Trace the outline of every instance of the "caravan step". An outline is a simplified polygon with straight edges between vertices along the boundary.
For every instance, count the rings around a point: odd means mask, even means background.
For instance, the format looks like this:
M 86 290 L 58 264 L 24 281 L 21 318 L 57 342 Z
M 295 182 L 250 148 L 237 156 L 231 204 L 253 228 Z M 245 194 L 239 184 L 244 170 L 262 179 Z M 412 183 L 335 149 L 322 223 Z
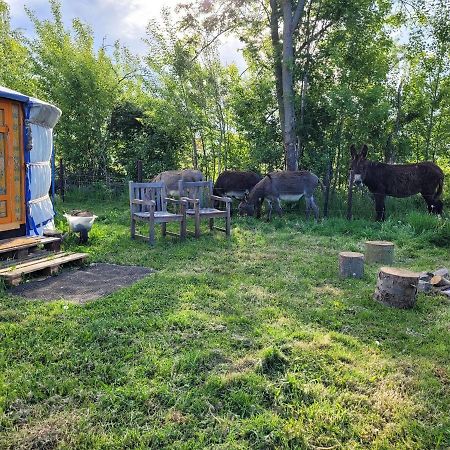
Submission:
M 61 239 L 57 237 L 18 237 L 10 239 L 0 240 L 0 259 L 11 259 L 9 258 L 20 259 L 26 257 L 29 253 L 33 253 L 35 251 L 42 245 L 45 250 L 52 251 L 60 251 Z
M 3 279 L 8 285 L 15 286 L 19 284 L 22 280 L 23 276 L 33 273 L 40 273 L 44 275 L 52 275 L 58 272 L 62 266 L 71 263 L 77 263 L 79 264 L 84 263 L 88 255 L 84 253 L 67 253 L 61 252 L 50 256 L 22 263 L 6 268 L 0 270 L 0 279 Z

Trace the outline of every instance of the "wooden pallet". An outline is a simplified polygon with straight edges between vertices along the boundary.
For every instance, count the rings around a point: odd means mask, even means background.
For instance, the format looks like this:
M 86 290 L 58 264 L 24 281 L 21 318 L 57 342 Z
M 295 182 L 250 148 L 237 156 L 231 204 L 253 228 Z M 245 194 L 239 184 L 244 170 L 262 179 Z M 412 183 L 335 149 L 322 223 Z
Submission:
M 0 259 L 4 260 L 7 259 L 17 259 L 19 260 L 27 257 L 31 253 L 35 252 L 39 247 L 43 247 L 45 250 L 52 251 L 60 251 L 61 238 L 57 237 L 20 237 L 4 240 L 0 240 Z
M 80 264 L 84 262 L 88 255 L 84 253 L 69 253 L 61 252 L 52 255 L 18 264 L 17 265 L 6 268 L 0 270 L 0 279 L 3 279 L 8 286 L 15 286 L 20 284 L 24 276 L 33 273 L 37 273 L 48 276 L 56 274 L 62 266 L 72 263 Z

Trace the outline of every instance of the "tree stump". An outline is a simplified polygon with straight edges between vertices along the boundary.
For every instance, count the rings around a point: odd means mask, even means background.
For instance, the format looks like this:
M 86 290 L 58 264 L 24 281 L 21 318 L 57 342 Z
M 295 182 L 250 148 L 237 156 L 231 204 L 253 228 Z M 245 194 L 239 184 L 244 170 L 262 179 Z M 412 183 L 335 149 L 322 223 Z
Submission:
M 387 241 L 366 241 L 365 244 L 366 249 L 365 254 L 365 260 L 368 264 L 379 263 L 387 265 L 391 265 L 393 263 L 394 255 L 394 243 Z
M 374 295 L 374 299 L 382 304 L 398 308 L 406 309 L 411 308 L 415 305 L 418 285 L 419 281 L 419 274 L 408 270 L 389 267 L 382 267 L 379 272 L 378 275 L 377 283 Z
M 354 252 L 339 252 L 339 268 L 340 276 L 344 278 L 362 278 L 364 273 L 364 256 L 362 253 Z

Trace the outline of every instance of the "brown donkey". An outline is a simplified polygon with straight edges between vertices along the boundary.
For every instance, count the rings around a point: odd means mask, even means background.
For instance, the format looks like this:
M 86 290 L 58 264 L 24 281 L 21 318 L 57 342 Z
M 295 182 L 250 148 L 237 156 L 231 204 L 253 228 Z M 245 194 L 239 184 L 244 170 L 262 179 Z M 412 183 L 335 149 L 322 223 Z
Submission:
M 390 196 L 400 198 L 411 196 L 420 193 L 426 202 L 429 213 L 441 214 L 443 210 L 443 204 L 440 198 L 443 190 L 444 173 L 437 165 L 431 162 L 424 162 L 412 164 L 387 164 L 367 160 L 368 147 L 365 143 L 358 154 L 353 144 L 350 149 L 352 159 L 351 165 L 354 175 L 354 184 L 359 185 L 365 184 L 374 196 L 376 212 L 376 220 L 381 221 L 385 219 L 385 197 Z

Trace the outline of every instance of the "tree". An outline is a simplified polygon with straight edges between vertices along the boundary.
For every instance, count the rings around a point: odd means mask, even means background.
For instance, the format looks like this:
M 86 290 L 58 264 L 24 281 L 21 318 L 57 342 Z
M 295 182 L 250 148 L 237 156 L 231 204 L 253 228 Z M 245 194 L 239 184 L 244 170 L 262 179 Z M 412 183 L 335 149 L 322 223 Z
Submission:
M 114 45 L 112 58 L 107 52 L 106 45 L 95 51 L 93 31 L 78 19 L 73 20 L 71 29 L 67 30 L 64 26 L 61 13 L 61 4 L 56 0 L 50 0 L 52 20 L 39 20 L 32 11 L 26 10 L 35 28 L 36 37 L 32 41 L 30 45 L 34 73 L 38 87 L 44 99 L 57 105 L 63 112 L 56 134 L 56 147 L 64 159 L 68 171 L 94 180 L 105 178 L 111 165 L 111 155 L 108 151 L 108 126 L 114 106 L 127 89 L 130 74 L 135 72 L 129 70 L 129 60 L 127 52 L 121 49 L 118 43 Z M 119 60 L 123 55 L 125 62 Z
M 27 94 L 36 96 L 38 93 L 34 75 L 32 72 L 29 49 L 27 48 L 25 40 L 19 32 L 11 29 L 10 23 L 9 6 L 2 0 L 0 0 L 0 67 L 2 68 L 0 72 L 0 83 L 10 88 Z

